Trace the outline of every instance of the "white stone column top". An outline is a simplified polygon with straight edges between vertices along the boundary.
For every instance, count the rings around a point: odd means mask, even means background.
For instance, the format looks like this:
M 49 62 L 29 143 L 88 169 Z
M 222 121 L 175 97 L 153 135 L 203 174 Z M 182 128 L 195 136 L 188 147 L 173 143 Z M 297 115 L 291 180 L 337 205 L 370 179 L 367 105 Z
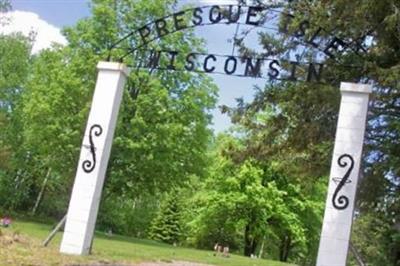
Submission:
M 343 92 L 349 92 L 364 93 L 368 94 L 372 93 L 372 85 L 368 84 L 359 84 L 343 82 L 341 84 L 340 91 Z
M 125 76 L 128 76 L 130 72 L 130 71 L 126 66 L 125 64 L 116 62 L 112 62 L 100 61 L 97 65 L 97 69 L 100 70 L 109 70 L 118 71 L 122 72 Z

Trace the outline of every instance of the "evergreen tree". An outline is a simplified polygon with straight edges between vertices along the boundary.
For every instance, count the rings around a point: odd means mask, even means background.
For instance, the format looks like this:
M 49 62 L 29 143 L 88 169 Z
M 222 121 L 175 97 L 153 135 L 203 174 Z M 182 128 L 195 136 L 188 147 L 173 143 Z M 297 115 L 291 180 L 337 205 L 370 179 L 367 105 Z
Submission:
M 158 240 L 166 243 L 173 244 L 177 244 L 180 242 L 182 235 L 181 202 L 180 204 L 179 193 L 173 192 L 168 194 L 165 200 L 161 205 L 161 207 L 157 215 L 153 221 L 151 225 L 149 234 L 151 239 Z

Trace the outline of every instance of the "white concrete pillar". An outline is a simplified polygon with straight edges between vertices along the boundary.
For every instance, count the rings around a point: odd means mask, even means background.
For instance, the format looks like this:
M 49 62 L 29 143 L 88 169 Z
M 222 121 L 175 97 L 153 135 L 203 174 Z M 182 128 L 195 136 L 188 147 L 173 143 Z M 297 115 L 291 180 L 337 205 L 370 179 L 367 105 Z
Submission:
M 120 105 L 123 93 L 123 88 L 128 75 L 128 71 L 124 64 L 108 62 L 101 62 L 97 65 L 98 71 L 98 75 L 90 112 L 83 141 L 74 185 L 67 215 L 66 223 L 60 250 L 63 253 L 78 255 L 86 255 L 89 253 L 94 232 L 101 195 L 115 129 Z
M 350 238 L 356 192 L 362 155 L 367 113 L 369 100 L 369 95 L 372 91 L 372 86 L 359 84 L 345 83 L 341 83 L 341 90 L 342 96 L 331 168 L 330 174 L 329 185 L 322 230 L 317 261 L 317 266 L 345 266 L 346 262 Z

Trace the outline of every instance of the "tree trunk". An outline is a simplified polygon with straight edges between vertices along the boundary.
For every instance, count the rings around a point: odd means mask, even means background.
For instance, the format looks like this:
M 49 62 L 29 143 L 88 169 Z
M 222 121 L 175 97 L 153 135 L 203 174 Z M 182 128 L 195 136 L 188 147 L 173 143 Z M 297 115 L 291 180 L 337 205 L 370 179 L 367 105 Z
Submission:
M 51 172 L 51 168 L 49 168 L 47 172 L 46 176 L 42 184 L 42 186 L 37 198 L 31 214 L 34 215 L 35 215 L 38 208 L 43 197 L 44 192 L 46 188 L 49 177 Z
M 255 238 L 256 237 L 251 237 L 250 233 L 251 231 L 251 227 L 248 223 L 245 228 L 244 241 L 245 242 L 244 249 L 244 255 L 249 257 L 253 254 L 254 256 L 257 246 L 258 242 L 257 241 Z
M 264 248 L 266 237 L 264 236 L 262 241 L 259 253 L 258 258 L 262 258 L 263 252 L 264 252 Z
M 244 241 L 245 242 L 244 249 L 244 255 L 250 257 L 252 253 L 252 245 L 250 237 L 250 226 L 248 225 L 247 224 L 245 228 Z
M 253 236 L 252 243 L 252 247 L 251 254 L 255 255 L 256 254 L 256 250 L 258 245 L 258 242 L 256 238 L 254 237 Z
M 290 236 L 286 236 L 281 240 L 280 251 L 280 261 L 285 262 L 288 260 L 289 252 L 291 248 L 291 240 Z

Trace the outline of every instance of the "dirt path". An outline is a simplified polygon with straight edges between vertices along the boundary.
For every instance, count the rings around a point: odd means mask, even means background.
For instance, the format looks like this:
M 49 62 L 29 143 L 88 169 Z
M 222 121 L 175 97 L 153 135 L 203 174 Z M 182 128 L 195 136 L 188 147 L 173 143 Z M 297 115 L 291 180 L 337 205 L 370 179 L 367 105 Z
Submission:
M 209 265 L 191 262 L 179 261 L 174 261 L 169 263 L 165 262 L 151 262 L 141 263 L 136 266 L 212 266 L 214 265 Z

